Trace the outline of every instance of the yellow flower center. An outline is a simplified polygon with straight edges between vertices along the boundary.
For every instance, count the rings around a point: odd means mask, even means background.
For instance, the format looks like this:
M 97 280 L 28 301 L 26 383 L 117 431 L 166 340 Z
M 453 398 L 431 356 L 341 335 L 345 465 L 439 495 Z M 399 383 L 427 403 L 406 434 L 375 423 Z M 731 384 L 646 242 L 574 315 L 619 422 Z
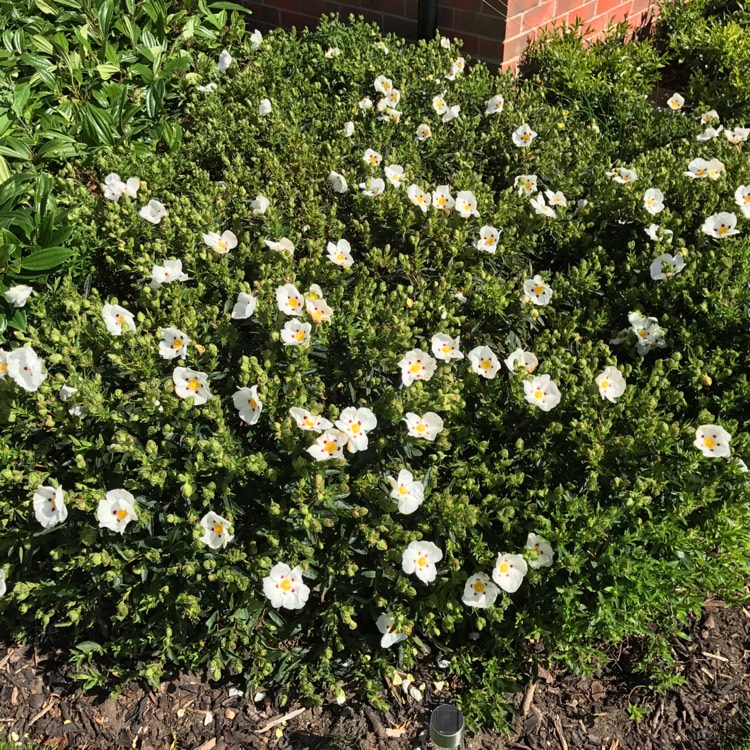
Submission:
M 533 187 L 531 182 L 529 181 L 527 181 L 524 183 L 524 187 L 525 189 L 530 191 L 532 188 Z
M 490 360 L 488 359 L 483 359 L 480 364 L 480 368 L 485 371 L 489 370 L 491 368 L 492 364 Z
M 293 309 L 297 307 L 299 303 L 298 299 L 294 297 L 290 297 L 288 301 L 288 306 Z
M 418 423 L 415 428 L 417 433 L 422 434 L 426 431 L 426 425 L 423 423 Z
M 197 393 L 200 387 L 200 384 L 198 380 L 194 378 L 193 378 L 188 381 L 187 386 L 188 389 L 193 391 Z
M 716 446 L 716 442 L 714 438 L 710 437 L 704 437 L 704 446 L 710 449 L 712 449 Z
M 439 108 L 441 108 L 445 106 L 443 101 L 442 100 L 438 100 L 435 105 Z
M 534 398 L 537 400 L 542 400 L 544 397 L 544 392 L 540 389 L 536 389 L 534 393 Z
M 697 176 L 702 176 L 706 174 L 706 169 L 699 169 L 695 171 Z
M 529 133 L 525 133 L 522 135 L 522 139 L 524 142 L 528 142 L 530 139 L 530 135 Z
M 452 346 L 448 345 L 449 344 L 444 344 L 441 349 L 441 351 L 445 354 L 450 354 L 452 351 Z
M 441 207 L 446 205 L 447 201 L 448 200 L 444 197 L 446 196 L 440 196 L 438 200 L 438 203 Z
M 600 385 L 603 390 L 605 390 L 610 387 L 610 383 L 608 380 L 604 379 L 605 380 L 602 380 Z
M 408 495 L 408 491 L 405 485 L 401 484 L 403 485 L 399 485 L 398 490 L 399 495 L 404 496 Z
M 296 332 L 294 336 L 297 341 L 300 342 L 304 340 L 306 335 L 304 331 L 300 330 Z
M 317 293 L 313 292 L 311 292 L 307 295 L 309 299 L 314 301 L 319 299 L 320 297 Z
M 175 338 L 172 343 L 171 348 L 175 350 L 180 350 L 183 346 L 183 340 L 180 338 Z
M 116 511 L 117 518 L 119 521 L 123 521 L 128 515 L 128 511 L 124 509 L 120 509 Z
M 480 581 L 475 581 L 472 585 L 472 587 L 476 593 L 480 594 L 484 593 L 485 589 L 486 588 L 484 583 Z
M 361 431 L 361 427 L 359 423 L 354 423 L 350 425 L 350 429 L 352 433 L 356 435 L 360 433 Z
M 409 369 L 409 370 L 412 374 L 416 374 L 420 372 L 422 368 L 421 364 L 417 362 L 417 363 L 412 364 Z
M 337 252 L 336 258 L 337 260 L 342 261 L 346 258 L 345 257 L 343 253 L 339 252 L 338 254 Z
M 331 454 L 335 453 L 338 447 L 336 442 L 334 441 L 327 441 L 325 444 L 324 448 L 327 453 Z
M 125 321 L 124 315 L 120 314 L 119 313 L 116 317 L 116 321 L 118 325 L 123 325 Z
M 536 285 L 533 290 L 533 291 L 535 295 L 539 295 L 543 294 L 544 290 L 544 288 L 540 285 Z
M 749 193 L 744 196 L 744 203 L 750 203 L 750 193 Z
M 428 563 L 426 556 L 422 555 L 421 555 L 417 558 L 416 562 L 417 566 L 421 568 L 425 567 Z
M 383 82 L 382 86 L 385 91 L 386 91 L 390 88 L 390 84 L 387 82 Z
M 645 338 L 648 337 L 648 332 L 646 329 L 642 328 L 639 332 L 638 334 L 641 338 Z
M 510 566 L 507 562 L 503 561 L 498 567 L 499 572 L 502 574 L 507 574 L 510 568 Z
M 369 157 L 369 160 L 371 164 L 375 164 L 377 160 L 377 156 L 376 158 L 374 155 Z
M 308 427 L 313 428 L 315 425 L 314 421 L 309 417 L 305 417 L 303 421 L 304 425 Z
M 494 244 L 495 240 L 495 238 L 491 236 L 490 236 L 486 238 L 485 237 L 485 242 L 487 245 L 491 245 Z
M 212 531 L 218 535 L 222 535 L 224 531 L 223 525 L 220 523 L 216 523 L 213 527 Z
M 6 372 L 7 370 L 7 363 L 0 363 L 0 372 Z
M 646 204 L 649 206 L 652 206 L 654 202 L 654 198 L 650 198 L 646 200 Z
M 621 174 L 621 178 L 623 181 L 627 181 L 630 179 L 628 174 Z
M 418 195 L 417 198 L 417 202 L 421 204 L 422 203 L 424 202 L 424 196 L 422 195 Z
M 323 312 L 320 310 L 316 310 L 311 313 L 311 318 L 316 325 L 317 323 L 321 322 L 323 316 Z
M 217 246 L 221 249 L 223 250 L 227 248 L 227 242 L 222 239 L 217 240 Z
M 464 209 L 466 212 L 470 212 L 472 211 L 472 207 L 471 204 L 467 203 L 464 204 Z
M 717 229 L 717 234 L 722 235 L 722 236 L 726 234 L 728 230 L 727 226 L 723 224 Z
M 252 398 L 251 397 L 248 401 L 249 404 L 252 409 L 258 409 L 258 404 L 256 400 Z
M 280 585 L 280 587 L 283 591 L 288 592 L 292 590 L 293 584 L 291 580 L 286 578 L 284 578 L 279 585 Z

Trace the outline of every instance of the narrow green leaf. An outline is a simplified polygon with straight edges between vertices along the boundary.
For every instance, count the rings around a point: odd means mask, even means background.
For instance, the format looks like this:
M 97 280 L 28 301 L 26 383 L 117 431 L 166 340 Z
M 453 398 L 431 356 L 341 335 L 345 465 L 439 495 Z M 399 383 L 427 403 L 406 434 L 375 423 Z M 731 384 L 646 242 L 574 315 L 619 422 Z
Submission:
M 26 271 L 37 272 L 48 271 L 60 265 L 72 255 L 73 251 L 69 249 L 61 247 L 50 247 L 32 253 L 21 260 L 21 268 Z
M 102 80 L 108 80 L 115 74 L 120 72 L 120 68 L 118 66 L 109 64 L 101 64 L 96 66 L 96 68 Z

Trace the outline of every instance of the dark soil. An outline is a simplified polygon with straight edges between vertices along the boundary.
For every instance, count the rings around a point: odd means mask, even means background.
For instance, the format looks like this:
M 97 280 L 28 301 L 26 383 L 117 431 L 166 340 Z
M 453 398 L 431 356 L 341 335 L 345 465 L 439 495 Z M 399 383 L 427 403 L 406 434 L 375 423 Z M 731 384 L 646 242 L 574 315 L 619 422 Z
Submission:
M 451 699 L 450 684 L 434 694 L 427 688 L 423 702 L 415 702 L 394 689 L 386 695 L 391 710 L 384 716 L 350 697 L 345 704 L 306 709 L 295 704 L 280 710 L 270 699 L 256 703 L 229 694 L 230 685 L 209 682 L 203 675 L 185 673 L 154 691 L 134 683 L 115 699 L 96 693 L 83 694 L 71 677 L 74 670 L 65 660 L 64 651 L 14 645 L 0 649 L 0 736 L 15 733 L 56 750 L 134 748 L 145 750 L 225 750 L 266 748 L 270 750 L 410 750 L 428 745 L 425 731 L 432 708 Z M 516 694 L 505 697 L 518 709 L 511 736 L 480 731 L 468 741 L 468 750 L 694 750 L 718 750 L 738 733 L 744 708 L 750 703 L 750 610 L 724 607 L 721 601 L 707 600 L 702 616 L 691 624 L 689 641 L 675 641 L 672 646 L 686 683 L 659 696 L 646 688 L 644 678 L 631 670 L 642 645 L 634 641 L 617 653 L 610 666 L 596 678 L 580 678 L 562 670 L 541 673 L 532 696 Z M 642 718 L 637 724 L 628 714 L 628 704 L 639 706 Z M 301 709 L 296 716 L 262 731 L 282 715 Z M 521 707 L 526 696 L 533 698 L 524 716 Z M 432 686 L 427 673 L 420 678 Z

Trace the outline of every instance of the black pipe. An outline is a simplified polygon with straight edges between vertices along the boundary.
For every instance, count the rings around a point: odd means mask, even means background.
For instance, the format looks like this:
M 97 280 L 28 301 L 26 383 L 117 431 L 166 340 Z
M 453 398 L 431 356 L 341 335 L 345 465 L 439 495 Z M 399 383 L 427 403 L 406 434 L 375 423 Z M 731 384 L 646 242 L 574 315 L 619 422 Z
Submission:
M 438 0 L 419 0 L 418 11 L 418 37 L 421 39 L 432 39 L 435 35 L 437 27 L 437 22 Z

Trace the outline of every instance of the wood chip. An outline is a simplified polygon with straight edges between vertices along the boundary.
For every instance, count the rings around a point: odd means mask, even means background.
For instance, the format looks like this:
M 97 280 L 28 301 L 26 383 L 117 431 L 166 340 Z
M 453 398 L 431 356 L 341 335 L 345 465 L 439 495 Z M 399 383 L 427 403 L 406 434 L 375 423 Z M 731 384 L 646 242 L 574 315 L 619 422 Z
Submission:
M 558 714 L 553 717 L 553 722 L 561 744 L 563 750 L 569 750 L 569 747 L 563 732 L 562 723 Z
M 538 682 L 533 680 L 528 686 L 524 698 L 521 709 L 521 715 L 525 717 L 528 713 L 532 704 L 535 692 Z
M 213 750 L 217 742 L 216 738 L 211 738 L 195 749 L 198 750 Z
M 256 733 L 265 733 L 274 727 L 300 715 L 306 711 L 306 708 L 300 708 L 271 721 L 266 726 L 259 730 L 255 730 Z
M 385 733 L 386 737 L 395 738 L 399 738 L 405 733 L 406 729 L 400 729 L 386 728 Z
M 30 727 L 50 711 L 54 704 L 54 700 L 49 700 L 47 704 L 29 721 L 28 727 Z
M 721 661 L 728 663 L 731 661 L 727 658 L 718 654 L 710 653 L 711 652 L 701 651 L 702 655 L 706 657 Z

